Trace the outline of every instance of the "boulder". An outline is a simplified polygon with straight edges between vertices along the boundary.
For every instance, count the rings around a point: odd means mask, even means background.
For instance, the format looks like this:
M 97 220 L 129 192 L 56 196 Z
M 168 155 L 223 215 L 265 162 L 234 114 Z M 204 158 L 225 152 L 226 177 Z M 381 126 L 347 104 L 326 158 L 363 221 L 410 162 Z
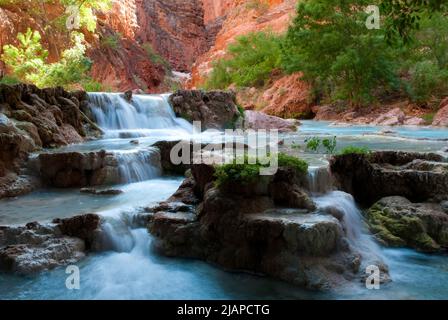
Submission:
M 50 186 L 66 188 L 69 187 L 79 187 L 95 185 L 93 178 L 95 173 L 105 168 L 106 164 L 106 152 L 104 151 L 86 153 L 78 152 L 54 153 L 41 153 L 38 158 L 39 160 L 40 172 L 43 182 Z
M 423 202 L 429 200 L 439 201 L 448 199 L 448 164 L 441 155 L 429 153 L 430 154 L 387 151 L 368 154 L 351 154 L 334 156 L 330 161 L 331 171 L 340 189 L 353 195 L 358 202 L 369 206 L 384 197 L 393 196 L 402 196 L 414 202 Z
M 297 131 L 299 122 L 293 119 L 287 120 L 275 116 L 271 116 L 257 111 L 245 111 L 244 129 L 262 130 L 272 130 L 276 129 L 280 132 L 293 132 Z
M 212 129 L 232 129 L 241 117 L 240 113 L 237 106 L 235 93 L 228 91 L 210 91 L 208 92 L 196 90 L 180 90 L 169 96 L 169 101 L 174 111 L 178 117 L 181 117 L 191 122 L 196 121 L 200 121 L 203 130 Z
M 104 189 L 98 190 L 94 188 L 82 188 L 80 191 L 81 193 L 97 195 L 104 196 L 113 196 L 122 194 L 123 192 L 122 190 L 114 189 Z
M 51 224 L 47 224 L 43 225 L 36 222 L 29 223 L 25 226 L 0 226 L 0 271 L 22 274 L 30 274 L 61 266 L 75 263 L 84 258 L 87 250 L 97 247 L 96 240 L 100 232 L 100 227 L 101 221 L 99 216 L 92 214 L 60 220 L 56 220 Z
M 407 246 L 425 252 L 436 252 L 448 248 L 448 214 L 445 212 L 440 204 L 430 203 L 413 203 L 403 197 L 395 196 L 381 199 L 370 208 L 366 213 L 366 217 L 371 230 L 378 239 L 384 244 L 390 246 Z
M 404 123 L 406 116 L 404 112 L 399 108 L 395 108 L 380 116 L 371 123 L 373 125 L 391 126 L 400 125 Z
M 0 194 L 0 198 L 23 194 L 33 189 L 19 177 L 20 169 L 24 167 L 30 153 L 37 151 L 43 147 L 46 148 L 57 147 L 73 143 L 78 143 L 84 141 L 85 132 L 82 113 L 79 108 L 88 98 L 85 92 L 70 93 L 61 88 L 50 88 L 42 90 L 32 85 L 20 84 L 11 86 L 0 84 Z M 15 180 L 13 189 L 9 184 Z
M 448 98 L 446 98 L 441 102 L 439 110 L 434 117 L 432 125 L 435 126 L 448 126 Z
M 100 231 L 101 219 L 98 215 L 94 214 L 87 214 L 65 219 L 56 219 L 52 221 L 55 223 L 63 235 L 64 235 L 81 239 L 84 241 L 87 249 L 91 249 L 95 241 L 96 236 Z

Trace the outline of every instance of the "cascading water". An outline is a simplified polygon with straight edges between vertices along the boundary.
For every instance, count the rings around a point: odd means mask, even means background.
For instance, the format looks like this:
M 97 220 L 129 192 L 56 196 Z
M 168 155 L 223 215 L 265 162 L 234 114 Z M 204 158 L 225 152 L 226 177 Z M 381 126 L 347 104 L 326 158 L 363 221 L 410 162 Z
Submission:
M 331 208 L 335 209 L 343 214 L 343 225 L 350 245 L 363 256 L 363 264 L 373 264 L 377 263 L 382 264 L 383 259 L 383 255 L 380 248 L 376 243 L 371 235 L 366 228 L 360 209 L 358 208 L 354 199 L 350 194 L 340 191 L 334 191 L 314 199 L 319 209 Z
M 106 137 L 125 138 L 139 137 L 151 134 L 151 130 L 161 130 L 166 129 L 177 130 L 187 132 L 192 132 L 192 125 L 182 118 L 177 118 L 174 112 L 168 102 L 168 95 L 133 95 L 131 101 L 127 101 L 120 93 L 90 93 L 89 98 L 91 111 L 97 123 L 106 133 Z
M 328 166 L 324 166 L 320 167 L 309 167 L 308 178 L 309 189 L 312 194 L 324 194 L 334 189 L 333 184 L 333 180 Z
M 183 119 L 177 118 L 168 101 L 168 95 L 133 95 L 130 101 L 126 100 L 123 94 L 115 93 L 89 93 L 89 104 L 91 113 L 96 122 L 104 130 L 104 144 L 113 149 L 112 153 L 117 165 L 122 183 L 131 183 L 143 181 L 158 177 L 161 173 L 160 157 L 157 150 L 150 148 L 146 149 L 139 146 L 132 146 L 124 139 L 143 138 L 150 139 L 152 143 L 145 142 L 147 146 L 157 141 L 163 140 L 180 139 L 187 137 L 192 133 L 192 125 Z M 125 142 L 117 142 L 119 140 Z
M 132 150 L 118 151 L 114 152 L 114 157 L 118 164 L 118 169 L 121 180 L 125 183 L 139 182 L 153 179 L 160 176 L 162 172 L 160 156 L 159 151 L 154 148 L 150 148 L 149 150 Z

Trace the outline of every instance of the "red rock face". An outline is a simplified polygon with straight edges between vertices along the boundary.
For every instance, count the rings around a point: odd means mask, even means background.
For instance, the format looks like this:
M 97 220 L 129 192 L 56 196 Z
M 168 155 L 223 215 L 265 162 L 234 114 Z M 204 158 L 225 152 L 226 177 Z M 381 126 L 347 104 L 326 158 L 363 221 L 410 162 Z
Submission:
M 94 62 L 92 73 L 94 79 L 115 90 L 142 89 L 152 92 L 166 91 L 163 84 L 165 73 L 164 68 L 151 57 L 145 49 L 145 45 L 149 43 L 156 53 L 168 60 L 174 70 L 181 71 L 190 71 L 195 58 L 208 50 L 207 31 L 204 24 L 202 4 L 201 0 L 113 0 L 113 10 L 105 13 L 98 12 L 98 35 L 93 35 L 85 32 L 86 39 L 89 44 L 88 55 Z M 0 7 L 0 50 L 6 44 L 17 44 L 16 37 L 18 32 L 25 32 L 28 27 L 41 32 L 44 46 L 50 51 L 50 61 L 55 61 L 69 43 L 66 32 L 56 32 L 52 30 L 45 30 L 46 19 L 52 20 L 62 14 L 63 8 L 54 4 L 46 6 L 47 18 L 40 14 L 33 14 L 31 9 L 37 7 L 38 3 L 34 1 L 26 0 L 23 3 Z M 104 45 L 100 38 L 113 37 L 118 39 L 117 45 L 112 48 Z M 0 63 L 0 69 L 4 70 L 5 66 Z
M 174 70 L 181 71 L 190 71 L 193 63 L 198 56 L 204 53 L 208 50 L 207 43 L 207 35 L 204 23 L 203 12 L 201 0 L 136 0 L 137 10 L 137 22 L 139 27 L 136 33 L 137 42 L 141 43 L 150 42 L 155 50 L 169 61 Z
M 252 32 L 265 30 L 269 29 L 277 33 L 285 32 L 294 14 L 297 0 L 202 0 L 204 7 L 204 14 L 208 29 L 215 23 L 221 19 L 221 27 L 210 50 L 198 58 L 192 68 L 192 80 L 190 85 L 194 88 L 202 83 L 204 78 L 211 70 L 211 62 L 224 56 L 226 48 L 239 36 Z
M 448 128 L 448 98 L 446 98 L 441 102 L 439 111 L 437 113 L 434 118 L 433 123 L 434 126 L 447 126 Z

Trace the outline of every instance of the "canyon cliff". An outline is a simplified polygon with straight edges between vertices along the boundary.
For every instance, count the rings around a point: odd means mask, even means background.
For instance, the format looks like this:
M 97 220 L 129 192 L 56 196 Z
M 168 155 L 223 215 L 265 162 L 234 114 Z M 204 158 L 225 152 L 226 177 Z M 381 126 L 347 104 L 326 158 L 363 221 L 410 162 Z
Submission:
M 82 30 L 88 44 L 88 57 L 93 61 L 92 75 L 95 80 L 112 89 L 122 91 L 132 89 L 141 89 L 152 92 L 165 91 L 169 89 L 164 82 L 167 66 L 176 71 L 189 72 L 195 59 L 208 50 L 208 35 L 204 22 L 204 15 L 201 0 L 184 1 L 180 0 L 113 0 L 111 10 L 107 12 L 96 12 L 97 22 L 97 29 L 95 33 L 90 33 L 86 30 Z M 66 30 L 56 30 L 48 27 L 50 23 L 64 14 L 64 8 L 56 3 L 39 4 L 33 1 L 24 1 L 16 4 L 1 4 L 0 9 L 0 48 L 7 44 L 17 45 L 17 34 L 31 28 L 40 32 L 43 45 L 49 52 L 49 63 L 58 60 L 62 51 L 68 48 L 70 42 Z M 5 71 L 5 64 L 0 61 L 0 70 Z

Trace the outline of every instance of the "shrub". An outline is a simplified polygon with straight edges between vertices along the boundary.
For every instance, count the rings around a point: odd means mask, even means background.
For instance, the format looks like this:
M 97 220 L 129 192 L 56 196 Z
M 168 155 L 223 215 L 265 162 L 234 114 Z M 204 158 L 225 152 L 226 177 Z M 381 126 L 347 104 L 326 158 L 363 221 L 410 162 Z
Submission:
M 17 78 L 13 76 L 7 75 L 0 79 L 0 84 L 12 85 L 19 84 L 21 81 Z
M 238 182 L 242 184 L 247 184 L 256 180 L 259 176 L 261 165 L 259 164 L 239 164 L 233 163 L 231 164 L 225 164 L 216 168 L 215 172 L 215 176 L 216 180 L 215 182 L 216 186 L 221 186 L 227 183 L 232 182 Z
M 19 44 L 17 47 L 12 45 L 5 45 L 3 48 L 4 53 L 1 57 L 4 62 L 11 70 L 14 76 L 24 82 L 29 81 L 29 75 L 37 73 L 44 67 L 45 60 L 48 56 L 48 51 L 43 48 L 41 44 L 41 36 L 39 32 L 28 28 L 26 33 L 18 33 L 17 38 Z
M 298 173 L 305 174 L 308 172 L 308 163 L 305 161 L 299 158 L 283 153 L 278 153 L 278 165 L 281 167 L 290 167 L 295 169 Z
M 321 140 L 317 137 L 313 137 L 305 140 L 306 145 L 306 149 L 311 151 L 316 152 L 318 151 L 321 143 Z
M 423 61 L 417 63 L 411 71 L 410 90 L 410 95 L 413 101 L 419 104 L 425 104 L 432 98 L 437 98 L 448 94 L 448 69 L 440 69 L 437 64 L 431 61 Z
M 269 166 L 262 164 L 258 161 L 254 164 L 249 164 L 249 159 L 247 153 L 244 157 L 244 164 L 237 164 L 235 160 L 232 164 L 226 164 L 216 167 L 215 174 L 216 181 L 215 182 L 216 186 L 221 186 L 230 182 L 237 182 L 243 184 L 247 184 L 256 181 L 260 176 L 260 169 Z M 308 163 L 302 159 L 282 153 L 277 153 L 278 161 L 278 167 L 290 167 L 296 170 L 300 174 L 306 174 L 308 171 Z M 273 155 L 269 155 L 270 158 Z
M 335 135 L 332 139 L 328 138 L 326 138 L 322 140 L 322 144 L 328 154 L 333 154 L 336 148 L 337 144 L 337 139 Z
M 230 84 L 235 84 L 240 87 L 256 86 L 258 87 L 263 86 L 270 76 L 273 70 L 280 67 L 280 45 L 282 38 L 269 32 L 256 32 L 244 36 L 238 37 L 236 43 L 229 45 L 227 52 L 228 56 L 218 61 L 213 65 L 213 69 L 205 84 L 206 89 L 226 89 Z
M 170 71 L 172 68 L 169 62 L 162 57 L 162 56 L 157 53 L 151 44 L 147 42 L 147 43 L 144 44 L 143 47 L 148 55 L 148 56 L 152 63 L 157 64 L 155 65 L 160 65 L 164 67 L 166 71 Z
M 102 37 L 100 41 L 101 46 L 104 48 L 109 48 L 115 50 L 119 48 L 120 46 L 121 35 L 118 33 L 114 33 L 114 34 Z
M 364 7 L 372 3 L 367 0 L 339 0 L 333 1 L 305 0 L 299 2 L 296 17 L 293 24 L 289 29 L 284 43 L 282 47 L 282 66 L 286 72 L 303 72 L 303 79 L 310 83 L 318 95 L 322 95 L 332 102 L 340 100 L 346 101 L 352 105 L 358 107 L 373 101 L 375 91 L 380 88 L 397 88 L 398 83 L 393 62 L 393 51 L 387 44 L 383 30 L 368 30 L 364 25 L 367 15 L 364 11 Z
M 341 156 L 342 155 L 353 154 L 367 154 L 371 153 L 370 149 L 366 147 L 348 146 L 344 148 L 340 151 Z

